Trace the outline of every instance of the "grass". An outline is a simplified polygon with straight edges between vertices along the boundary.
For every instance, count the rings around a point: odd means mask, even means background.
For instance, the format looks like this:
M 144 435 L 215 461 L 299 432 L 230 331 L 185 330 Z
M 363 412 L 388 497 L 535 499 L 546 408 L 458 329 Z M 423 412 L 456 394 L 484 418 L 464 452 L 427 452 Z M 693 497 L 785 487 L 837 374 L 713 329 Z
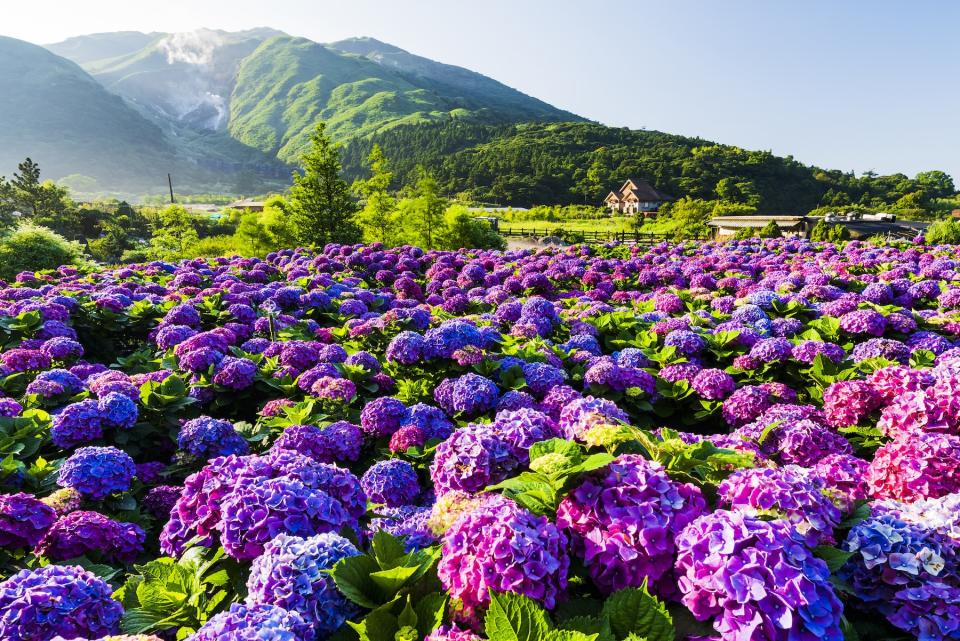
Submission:
M 501 220 L 499 224 L 501 229 L 508 230 L 521 229 L 539 231 L 550 231 L 561 229 L 569 231 L 592 232 L 609 232 L 632 231 L 632 218 L 622 216 L 600 219 L 578 219 L 563 221 L 547 221 L 543 220 L 527 221 L 511 221 Z

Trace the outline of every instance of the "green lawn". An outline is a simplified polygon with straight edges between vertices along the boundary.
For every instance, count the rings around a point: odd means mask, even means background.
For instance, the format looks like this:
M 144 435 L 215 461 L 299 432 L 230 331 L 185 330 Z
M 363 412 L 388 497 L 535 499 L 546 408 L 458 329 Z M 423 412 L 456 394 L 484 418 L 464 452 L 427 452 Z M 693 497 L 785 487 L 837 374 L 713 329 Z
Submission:
M 632 230 L 631 224 L 632 218 L 620 216 L 603 219 L 577 219 L 565 221 L 511 221 L 501 220 L 499 224 L 502 230 L 516 230 L 521 229 L 539 232 L 560 229 L 571 231 L 585 231 L 616 232 Z

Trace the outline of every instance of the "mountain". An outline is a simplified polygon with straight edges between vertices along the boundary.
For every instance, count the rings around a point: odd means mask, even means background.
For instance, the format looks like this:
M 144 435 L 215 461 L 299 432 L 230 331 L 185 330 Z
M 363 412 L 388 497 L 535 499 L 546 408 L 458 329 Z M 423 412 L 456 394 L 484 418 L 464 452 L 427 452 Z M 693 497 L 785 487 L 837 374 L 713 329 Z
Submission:
M 117 57 L 128 54 L 143 48 L 163 34 L 155 33 L 145 33 L 133 31 L 123 31 L 92 34 L 72 37 L 59 43 L 47 45 L 46 48 L 58 55 L 69 59 L 81 65 L 88 63 Z
M 52 45 L 48 48 L 75 60 L 108 90 L 121 96 L 176 138 L 198 132 L 226 132 L 233 140 L 283 162 L 294 163 L 307 146 L 309 135 L 317 120 L 325 120 L 334 139 L 345 143 L 398 126 L 460 118 L 487 123 L 580 120 L 579 116 L 562 111 L 480 74 L 461 68 L 432 61 L 371 38 L 357 38 L 324 45 L 265 28 L 236 32 L 203 29 L 188 33 L 166 34 L 118 33 L 83 36 Z
M 0 36 L 0 174 L 9 174 L 23 158 L 29 156 L 40 162 L 46 176 L 60 177 L 76 173 L 85 173 L 86 168 L 97 167 L 97 177 L 124 183 L 159 171 L 173 159 L 174 149 L 161 130 L 119 97 L 109 92 L 74 63 L 39 46 Z

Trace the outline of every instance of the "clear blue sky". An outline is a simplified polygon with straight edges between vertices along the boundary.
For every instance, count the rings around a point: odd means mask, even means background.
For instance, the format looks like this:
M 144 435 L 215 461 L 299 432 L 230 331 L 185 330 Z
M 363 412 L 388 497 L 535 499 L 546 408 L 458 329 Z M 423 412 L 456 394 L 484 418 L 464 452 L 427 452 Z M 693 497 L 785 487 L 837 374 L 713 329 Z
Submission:
M 805 162 L 843 170 L 914 173 L 931 168 L 945 169 L 960 181 L 960 3 L 948 0 L 858 1 L 817 0 L 639 1 L 408 0 L 404 2 L 363 0 L 168 0 L 162 3 L 107 0 L 29 0 L 4 8 L 0 33 L 43 44 L 81 33 L 116 30 L 183 31 L 201 27 L 234 29 L 268 26 L 323 42 L 366 34 L 428 57 L 476 70 L 556 105 L 606 124 L 701 136 L 716 141 L 792 155 Z

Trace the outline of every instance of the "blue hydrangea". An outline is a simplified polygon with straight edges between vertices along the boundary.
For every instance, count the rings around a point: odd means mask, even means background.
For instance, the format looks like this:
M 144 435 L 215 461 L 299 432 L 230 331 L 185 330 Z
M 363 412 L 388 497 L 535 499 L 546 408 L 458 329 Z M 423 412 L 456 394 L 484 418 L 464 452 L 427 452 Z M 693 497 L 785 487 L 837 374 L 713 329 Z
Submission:
M 102 437 L 102 420 L 97 401 L 92 399 L 86 399 L 67 406 L 52 417 L 51 436 L 54 445 L 64 449 L 68 449 L 80 444 L 91 442 Z
M 219 613 L 210 619 L 194 634 L 188 637 L 188 641 L 311 641 L 315 638 L 308 623 L 298 614 L 273 605 L 263 605 L 247 606 L 234 602 L 228 611 Z
M 410 551 L 427 547 L 437 542 L 437 537 L 428 525 L 432 511 L 431 507 L 425 507 L 409 505 L 392 508 L 377 508 L 378 517 L 371 520 L 369 528 L 369 536 L 372 537 L 378 530 L 383 530 L 394 536 L 403 538 L 405 550 Z
M 83 447 L 76 450 L 62 465 L 58 474 L 58 484 L 62 487 L 71 487 L 92 500 L 100 500 L 111 494 L 127 491 L 136 472 L 133 460 L 127 453 L 114 447 Z
M 126 395 L 118 392 L 110 392 L 99 399 L 97 406 L 104 423 L 117 428 L 126 429 L 132 428 L 138 420 L 139 412 L 137 404 Z
M 316 638 L 325 638 L 341 627 L 345 621 L 359 614 L 360 609 L 340 593 L 328 571 L 340 560 L 360 553 L 354 545 L 340 535 L 331 532 L 304 538 L 280 534 L 265 546 L 264 553 L 253 561 L 247 585 L 248 593 L 246 603 L 251 606 L 269 604 L 299 614 L 312 629 Z
M 177 438 L 178 448 L 200 459 L 207 460 L 220 456 L 239 455 L 246 454 L 249 450 L 248 444 L 229 421 L 215 419 L 207 416 L 203 416 L 186 422 L 181 428 Z

